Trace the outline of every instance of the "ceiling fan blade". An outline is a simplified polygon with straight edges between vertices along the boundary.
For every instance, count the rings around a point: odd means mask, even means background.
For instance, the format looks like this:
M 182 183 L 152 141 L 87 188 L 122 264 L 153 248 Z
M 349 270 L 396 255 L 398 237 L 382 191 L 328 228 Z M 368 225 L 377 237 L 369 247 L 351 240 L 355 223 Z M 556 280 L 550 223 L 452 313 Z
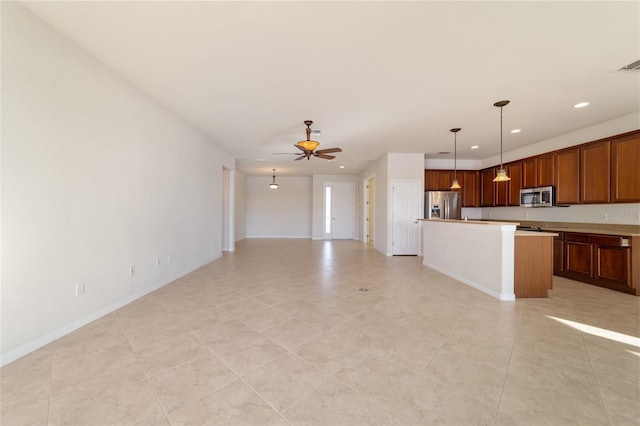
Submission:
M 301 155 L 300 155 L 295 159 L 293 160 L 296 161 L 301 160 L 307 157 L 303 154 Z
M 297 144 L 294 144 L 295 147 L 306 153 L 305 147 L 304 149 L 302 146 L 301 146 Z
M 298 153 L 273 153 L 270 155 L 301 155 Z
M 317 156 L 316 157 L 329 160 L 335 159 L 336 157 L 332 155 L 318 154 L 317 153 L 313 155 Z
M 316 151 L 316 153 L 321 154 L 331 153 L 338 152 L 342 152 L 342 149 L 340 148 L 331 148 L 327 149 L 323 149 Z

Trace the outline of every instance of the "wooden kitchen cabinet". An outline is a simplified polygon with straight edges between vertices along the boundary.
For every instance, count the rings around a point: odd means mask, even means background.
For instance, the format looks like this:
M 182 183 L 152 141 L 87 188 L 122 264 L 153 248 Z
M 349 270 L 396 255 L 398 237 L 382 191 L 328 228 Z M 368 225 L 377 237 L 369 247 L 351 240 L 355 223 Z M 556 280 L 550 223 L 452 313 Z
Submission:
M 511 179 L 508 183 L 507 205 L 512 206 L 519 206 L 520 202 L 520 191 L 523 187 L 522 180 L 522 164 L 521 160 L 516 162 L 510 163 L 507 165 L 507 169 L 508 175 Z
M 481 170 L 479 175 L 480 177 L 480 207 L 489 207 L 495 205 L 495 183 L 492 181 L 495 177 L 495 168 L 491 168 L 489 169 Z
M 494 182 L 494 206 L 507 206 L 508 202 L 508 192 L 510 184 L 510 181 L 504 181 L 500 182 Z M 494 170 L 494 175 L 496 175 L 500 167 L 496 167 Z
M 537 173 L 537 160 L 535 157 L 522 160 L 522 188 L 532 188 L 538 186 Z
M 553 243 L 553 272 L 556 276 L 564 270 L 564 232 L 557 232 L 558 236 L 554 236 Z
M 629 203 L 640 202 L 640 135 L 636 135 L 629 137 L 629 136 L 611 141 L 611 158 L 612 162 L 611 173 L 611 201 Z
M 556 265 L 559 255 L 556 251 L 558 238 L 554 239 L 554 274 L 596 285 L 640 296 L 640 272 L 635 264 L 640 258 L 640 254 L 634 251 L 634 245 L 640 241 L 640 237 L 631 237 L 616 235 L 593 234 L 583 233 L 565 232 L 564 237 L 563 270 Z
M 580 148 L 580 167 L 583 172 L 580 177 L 580 203 L 610 203 L 610 197 L 611 156 L 610 151 L 611 145 L 609 141 L 604 142 L 589 144 Z
M 571 240 L 568 233 L 565 243 L 565 272 L 571 274 L 571 277 L 577 279 L 587 279 L 592 277 L 592 245 L 587 242 L 579 242 Z
M 540 155 L 536 157 L 537 163 L 537 185 L 534 186 L 549 186 L 555 184 L 554 179 L 555 170 L 554 157 L 553 153 L 546 154 Z
M 555 153 L 555 173 L 556 195 L 556 202 L 559 204 L 578 204 L 580 201 L 580 148 L 572 148 L 570 149 L 562 150 Z
M 458 173 L 458 179 L 462 188 L 461 193 L 462 203 L 462 207 L 478 207 L 479 203 L 478 196 L 479 191 L 478 184 L 478 173 L 475 171 L 463 171 Z
M 425 170 L 425 191 L 449 191 L 452 184 L 452 178 L 453 172 L 449 170 Z

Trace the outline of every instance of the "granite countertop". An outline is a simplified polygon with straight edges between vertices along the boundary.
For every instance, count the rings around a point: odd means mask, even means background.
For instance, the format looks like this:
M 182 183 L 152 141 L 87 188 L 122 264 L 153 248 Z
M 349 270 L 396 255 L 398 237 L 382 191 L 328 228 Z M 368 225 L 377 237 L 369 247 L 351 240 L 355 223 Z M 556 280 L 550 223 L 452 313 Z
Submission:
M 549 232 L 530 231 L 522 230 L 516 230 L 515 232 L 515 236 L 518 237 L 554 237 L 559 235 L 557 233 Z
M 513 221 L 513 223 L 519 223 L 520 225 L 540 227 L 543 231 L 568 232 L 585 233 L 607 235 L 632 236 L 640 236 L 640 225 L 625 225 L 594 223 L 580 223 L 558 222 L 519 221 Z

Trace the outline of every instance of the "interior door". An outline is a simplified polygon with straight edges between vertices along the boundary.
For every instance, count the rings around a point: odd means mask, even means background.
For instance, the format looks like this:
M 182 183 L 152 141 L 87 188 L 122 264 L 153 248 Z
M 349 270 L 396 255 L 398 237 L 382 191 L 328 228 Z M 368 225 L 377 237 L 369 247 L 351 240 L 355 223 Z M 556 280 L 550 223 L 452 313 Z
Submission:
M 423 195 L 420 181 L 415 180 L 407 181 L 392 181 L 392 255 L 418 255 L 420 239 L 419 238 L 419 223 L 417 219 L 421 217 L 421 199 Z
M 332 183 L 332 239 L 353 239 L 355 236 L 355 183 L 351 182 Z

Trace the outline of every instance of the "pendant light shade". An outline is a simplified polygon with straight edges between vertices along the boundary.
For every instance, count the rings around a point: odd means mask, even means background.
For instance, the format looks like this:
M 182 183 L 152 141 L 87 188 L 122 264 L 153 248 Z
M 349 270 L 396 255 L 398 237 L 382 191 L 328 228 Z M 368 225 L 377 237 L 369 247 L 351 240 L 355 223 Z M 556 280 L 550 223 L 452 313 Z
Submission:
M 496 177 L 492 180 L 495 182 L 500 182 L 512 180 L 507 176 L 506 170 L 504 169 L 502 156 L 503 152 L 503 126 L 502 111 L 503 107 L 509 104 L 510 100 L 503 100 L 495 103 L 494 102 L 494 106 L 500 108 L 500 168 Z
M 454 128 L 449 130 L 454 133 L 454 175 L 452 183 L 450 189 L 461 189 L 461 187 L 457 179 L 457 133 L 462 129 L 460 128 Z
M 273 170 L 273 180 L 271 184 L 269 186 L 270 189 L 273 190 L 278 189 L 279 185 L 276 183 L 275 178 L 275 169 L 271 169 Z

